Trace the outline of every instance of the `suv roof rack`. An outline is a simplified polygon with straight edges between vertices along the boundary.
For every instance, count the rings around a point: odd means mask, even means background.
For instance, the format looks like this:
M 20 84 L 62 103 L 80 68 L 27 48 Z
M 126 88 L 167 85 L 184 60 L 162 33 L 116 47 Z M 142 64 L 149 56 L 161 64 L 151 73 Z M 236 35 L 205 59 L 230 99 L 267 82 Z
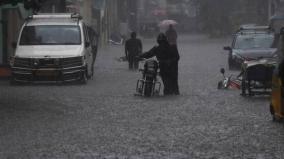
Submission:
M 270 28 L 272 27 L 266 26 L 257 26 L 252 25 L 248 26 L 248 25 L 246 26 L 242 26 L 238 29 L 236 33 L 239 34 L 256 34 L 267 33 L 271 33 L 274 31 Z
M 28 16 L 27 20 L 28 18 L 28 20 L 35 19 L 45 19 L 54 18 L 54 19 L 58 18 L 58 19 L 62 18 L 66 18 L 79 19 L 79 20 L 83 18 L 82 17 L 80 14 L 76 13 L 59 13 L 51 14 L 41 13 L 43 14 L 39 14 Z
M 268 26 L 241 26 L 239 30 L 268 30 L 271 28 Z
M 72 19 L 76 19 L 78 24 L 79 22 L 79 20 L 83 19 L 81 15 L 77 13 L 40 13 L 42 14 L 37 14 L 29 16 L 28 16 L 26 20 L 29 21 L 35 19 L 51 19 L 49 18 L 56 19 L 68 19 L 68 18 Z

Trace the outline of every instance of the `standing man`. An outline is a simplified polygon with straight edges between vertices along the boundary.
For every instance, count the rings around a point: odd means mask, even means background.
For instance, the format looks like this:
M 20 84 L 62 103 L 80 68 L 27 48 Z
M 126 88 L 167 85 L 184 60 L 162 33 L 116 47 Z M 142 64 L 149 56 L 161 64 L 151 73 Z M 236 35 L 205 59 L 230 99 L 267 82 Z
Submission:
M 173 25 L 169 25 L 169 27 L 165 34 L 166 34 L 167 39 L 172 49 L 171 49 L 172 51 L 173 61 L 171 65 L 171 72 L 173 80 L 173 88 L 174 94 L 178 95 L 180 94 L 179 90 L 178 81 L 178 67 L 179 55 L 177 45 L 177 40 L 178 36 L 176 31 L 173 27 Z
M 92 49 L 93 59 L 92 63 L 92 67 L 91 72 L 92 70 L 92 76 L 94 73 L 94 66 L 96 58 L 98 51 L 98 50 L 99 34 L 91 27 L 87 26 L 88 33 Z
M 142 53 L 142 49 L 143 49 L 142 43 L 140 39 L 136 38 L 136 32 L 132 32 L 131 34 L 131 38 L 126 41 L 125 46 L 125 54 L 127 59 L 129 63 L 129 69 L 132 70 L 132 69 L 137 70 L 139 65 L 138 66 L 139 62 L 136 57 L 140 55 Z

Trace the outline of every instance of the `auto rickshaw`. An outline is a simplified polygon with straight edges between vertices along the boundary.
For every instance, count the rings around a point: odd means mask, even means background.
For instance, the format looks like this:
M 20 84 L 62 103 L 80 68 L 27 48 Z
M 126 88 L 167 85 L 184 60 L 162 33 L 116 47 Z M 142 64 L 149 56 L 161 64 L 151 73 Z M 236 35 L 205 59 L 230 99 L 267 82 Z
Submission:
M 272 90 L 271 91 L 272 83 L 272 75 L 277 64 L 277 59 L 275 58 L 261 58 L 261 59 L 249 61 L 245 61 L 242 65 L 242 86 L 242 94 L 240 94 L 244 96 L 265 95 L 270 95 Z
M 284 26 L 280 31 L 280 40 L 279 38 L 280 46 L 281 46 L 278 50 L 279 60 L 275 69 L 274 70 L 272 77 L 272 90 L 271 94 L 270 111 L 271 112 L 273 121 L 283 121 L 284 117 L 284 57 L 284 52 L 283 48 L 284 44 Z
M 277 67 L 274 72 L 273 74 L 272 81 L 272 88 L 271 97 L 270 110 L 272 117 L 273 121 L 277 121 L 282 120 L 284 119 L 284 87 L 283 82 L 279 74 L 279 67 Z

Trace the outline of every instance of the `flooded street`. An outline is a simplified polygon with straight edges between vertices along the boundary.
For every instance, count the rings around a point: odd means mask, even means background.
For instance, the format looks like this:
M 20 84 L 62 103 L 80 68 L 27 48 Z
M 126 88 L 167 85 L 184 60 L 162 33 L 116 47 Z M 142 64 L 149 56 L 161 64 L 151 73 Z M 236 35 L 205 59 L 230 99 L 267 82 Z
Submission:
M 137 80 L 142 76 L 140 72 L 129 71 L 127 63 L 116 60 L 124 54 L 124 47 L 120 45 L 111 45 L 105 49 L 99 50 L 95 65 L 95 74 L 93 80 L 89 80 L 87 85 L 72 84 L 62 85 L 30 85 L 10 86 L 8 81 L 0 81 L 0 158 L 20 159 L 68 159 L 91 159 L 95 158 L 116 159 L 185 159 L 194 158 L 211 159 L 215 158 L 222 159 L 233 158 L 237 159 L 246 158 L 269 159 L 284 158 L 284 124 L 273 123 L 269 110 L 269 97 L 258 96 L 249 98 L 240 96 L 240 90 L 217 90 L 217 82 L 223 78 L 219 71 L 221 67 L 227 68 L 227 52 L 222 50 L 223 46 L 229 45 L 232 39 L 208 39 L 205 35 L 193 35 L 179 36 L 178 45 L 181 58 L 179 62 L 179 83 L 181 96 L 160 96 L 149 98 L 134 96 Z M 154 39 L 143 39 L 144 51 L 148 50 L 156 43 Z M 227 71 L 229 75 L 239 73 Z

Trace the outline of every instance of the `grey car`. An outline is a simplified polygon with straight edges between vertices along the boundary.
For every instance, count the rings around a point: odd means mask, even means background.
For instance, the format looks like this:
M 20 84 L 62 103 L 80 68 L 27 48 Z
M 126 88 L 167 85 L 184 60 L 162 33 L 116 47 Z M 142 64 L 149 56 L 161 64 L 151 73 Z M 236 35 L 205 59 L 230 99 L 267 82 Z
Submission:
M 225 50 L 229 51 L 228 61 L 229 69 L 239 69 L 244 61 L 256 60 L 262 58 L 277 58 L 277 48 L 273 47 L 274 37 L 274 33 L 268 30 L 255 30 L 251 29 L 251 30 L 240 31 L 235 34 L 233 38 L 233 41 L 231 46 L 224 47 L 224 51 Z

